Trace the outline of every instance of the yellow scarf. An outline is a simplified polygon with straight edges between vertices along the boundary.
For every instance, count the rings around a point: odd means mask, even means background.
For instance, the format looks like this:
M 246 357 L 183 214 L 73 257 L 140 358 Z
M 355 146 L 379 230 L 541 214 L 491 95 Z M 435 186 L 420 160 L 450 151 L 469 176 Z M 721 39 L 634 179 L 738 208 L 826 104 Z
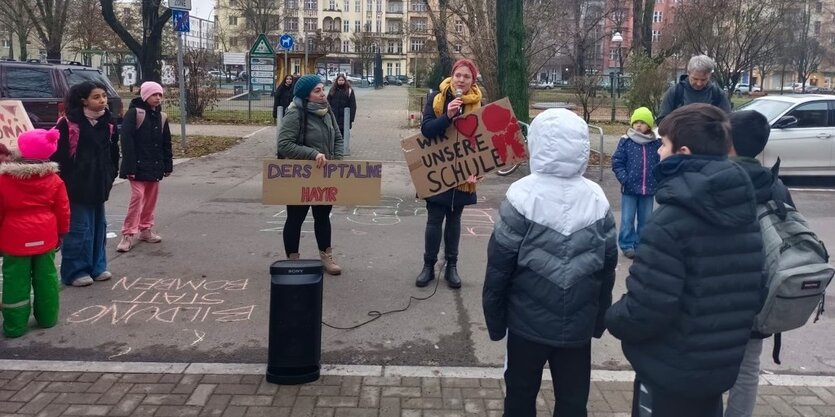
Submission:
M 452 91 L 452 80 L 450 76 L 440 83 L 439 90 L 433 101 L 433 109 L 436 117 L 440 117 L 446 110 L 445 103 L 447 95 Z M 469 91 L 464 94 L 461 98 L 464 104 L 464 114 L 469 113 L 481 107 L 482 94 L 477 85 L 473 83 Z M 470 193 L 476 192 L 476 184 L 466 183 L 457 186 L 456 189 Z

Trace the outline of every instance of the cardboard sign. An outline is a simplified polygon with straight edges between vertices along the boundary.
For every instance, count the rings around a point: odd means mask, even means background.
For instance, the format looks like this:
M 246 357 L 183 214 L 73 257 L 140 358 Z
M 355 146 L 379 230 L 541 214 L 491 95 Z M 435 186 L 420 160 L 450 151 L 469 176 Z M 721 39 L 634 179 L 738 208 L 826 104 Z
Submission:
M 0 143 L 4 144 L 11 150 L 17 150 L 17 137 L 23 132 L 35 129 L 34 128 L 21 101 L 17 100 L 0 100 Z
M 316 168 L 315 161 L 301 160 L 266 160 L 263 165 L 262 204 L 269 205 L 366 205 L 378 204 L 381 196 L 382 163 L 365 161 L 330 161 L 324 168 Z
M 400 141 L 413 182 L 419 197 L 424 198 L 439 194 L 466 182 L 470 174 L 480 177 L 496 169 L 526 160 L 527 154 L 523 135 L 507 98 L 503 98 L 468 114 L 455 118 L 452 124 L 441 138 L 427 138 L 419 134 Z

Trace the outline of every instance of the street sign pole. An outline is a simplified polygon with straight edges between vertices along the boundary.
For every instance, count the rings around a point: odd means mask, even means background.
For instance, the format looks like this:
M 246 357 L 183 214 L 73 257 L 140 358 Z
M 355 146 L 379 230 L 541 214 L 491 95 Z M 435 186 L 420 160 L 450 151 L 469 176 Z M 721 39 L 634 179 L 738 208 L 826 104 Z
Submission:
M 178 55 L 177 53 L 178 65 L 180 70 L 178 75 L 180 95 L 180 110 L 181 132 L 181 144 L 184 151 L 187 146 L 186 129 L 187 111 L 186 107 L 185 84 L 185 71 L 183 55 L 183 32 L 177 32 L 177 37 Z
M 287 75 L 290 75 L 288 59 L 288 51 L 286 48 L 284 51 L 284 75 L 281 82 L 283 83 L 286 78 Z
M 251 121 L 252 99 L 253 92 L 252 91 L 253 82 L 253 77 L 252 66 L 249 59 L 247 61 L 247 79 L 248 87 L 247 92 L 248 114 L 248 121 Z

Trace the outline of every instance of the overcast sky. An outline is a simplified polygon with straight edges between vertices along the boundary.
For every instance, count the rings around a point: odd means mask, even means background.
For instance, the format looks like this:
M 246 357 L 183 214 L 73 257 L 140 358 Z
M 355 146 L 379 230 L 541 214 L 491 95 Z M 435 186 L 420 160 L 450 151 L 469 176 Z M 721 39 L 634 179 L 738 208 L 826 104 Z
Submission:
M 210 15 L 213 11 L 215 0 L 192 0 L 192 10 L 190 14 L 196 17 L 205 19 L 209 19 Z

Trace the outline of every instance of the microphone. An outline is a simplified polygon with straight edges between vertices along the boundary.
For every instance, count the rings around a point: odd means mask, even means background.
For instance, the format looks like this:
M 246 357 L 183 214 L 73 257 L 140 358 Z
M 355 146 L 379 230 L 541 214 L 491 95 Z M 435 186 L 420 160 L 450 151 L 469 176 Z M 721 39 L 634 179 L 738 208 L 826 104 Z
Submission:
M 459 99 L 463 96 L 463 91 L 460 89 L 456 89 L 455 92 L 455 97 Z M 459 110 L 458 115 L 464 114 L 463 113 L 463 105 L 459 107 Z

